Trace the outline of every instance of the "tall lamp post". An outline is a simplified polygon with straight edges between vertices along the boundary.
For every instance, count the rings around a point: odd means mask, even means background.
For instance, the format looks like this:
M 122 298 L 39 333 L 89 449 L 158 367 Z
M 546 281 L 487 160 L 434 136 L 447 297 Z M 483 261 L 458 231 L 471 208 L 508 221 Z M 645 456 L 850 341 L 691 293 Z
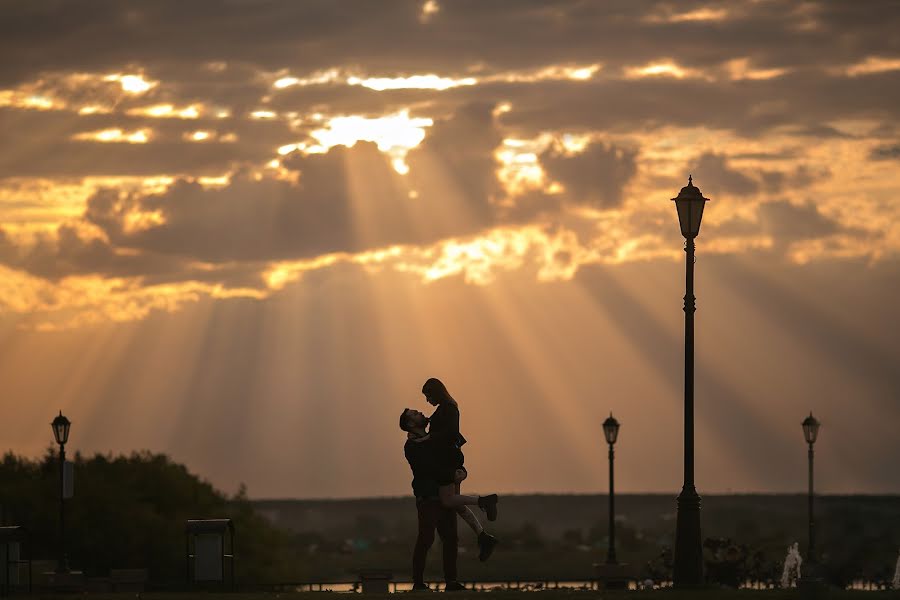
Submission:
M 602 426 L 606 440 L 608 444 L 609 476 L 609 543 L 606 564 L 613 565 L 617 564 L 615 549 L 615 506 L 614 483 L 614 445 L 617 439 L 620 423 L 611 415 L 604 421 Z
M 60 500 L 59 511 L 59 524 L 60 528 L 59 543 L 60 543 L 57 573 L 69 573 L 66 551 L 65 538 L 64 484 L 65 478 L 65 445 L 68 439 L 71 423 L 60 411 L 59 415 L 55 417 L 51 424 L 55 439 L 60 448 L 59 455 L 59 496 Z
M 681 231 L 686 240 L 686 293 L 684 297 L 685 327 L 684 422 L 684 480 L 682 490 L 677 500 L 677 514 L 674 568 L 674 583 L 676 587 L 699 586 L 702 582 L 702 558 L 700 516 L 701 499 L 696 490 L 694 480 L 694 328 L 695 297 L 693 291 L 695 252 L 694 239 L 698 236 L 704 205 L 708 200 L 692 182 L 690 175 L 688 185 L 682 188 L 677 197 L 672 199 L 676 205 Z
M 820 422 L 813 417 L 812 412 L 803 420 L 802 425 L 805 440 L 808 445 L 808 551 L 807 561 L 810 566 L 816 565 L 815 555 L 814 518 L 814 444 L 817 438 Z M 809 574 L 815 576 L 814 571 Z

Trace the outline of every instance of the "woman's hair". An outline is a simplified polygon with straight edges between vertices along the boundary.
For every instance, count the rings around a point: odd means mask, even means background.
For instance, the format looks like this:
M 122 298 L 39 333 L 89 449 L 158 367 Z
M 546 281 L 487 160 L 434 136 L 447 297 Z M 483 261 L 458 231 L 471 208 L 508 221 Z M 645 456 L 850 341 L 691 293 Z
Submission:
M 439 399 L 439 404 L 447 401 L 455 405 L 456 403 L 455 399 L 450 395 L 445 385 L 438 378 L 429 378 L 423 386 L 422 391 L 423 394 L 428 397 L 435 397 Z

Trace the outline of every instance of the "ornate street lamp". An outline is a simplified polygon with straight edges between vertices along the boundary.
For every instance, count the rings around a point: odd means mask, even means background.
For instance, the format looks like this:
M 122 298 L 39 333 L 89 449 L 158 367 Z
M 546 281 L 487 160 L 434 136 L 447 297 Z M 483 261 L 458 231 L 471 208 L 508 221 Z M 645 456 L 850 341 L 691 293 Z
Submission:
M 614 485 L 614 445 L 616 442 L 620 425 L 610 411 L 610 416 L 604 421 L 602 425 L 606 441 L 609 449 L 608 453 L 609 465 L 609 543 L 606 564 L 613 565 L 617 564 L 615 549 L 615 533 L 614 520 L 615 516 Z
M 814 511 L 813 513 L 814 493 L 814 444 L 817 438 L 820 422 L 813 417 L 812 412 L 803 420 L 802 425 L 805 440 L 808 445 L 808 552 L 807 560 L 810 566 L 815 564 Z
M 684 297 L 685 327 L 684 425 L 684 478 L 683 487 L 677 501 L 677 515 L 674 566 L 674 583 L 676 587 L 699 586 L 702 582 L 702 557 L 700 515 L 701 500 L 694 485 L 694 423 L 693 419 L 694 381 L 694 326 L 695 298 L 693 291 L 695 252 L 694 239 L 698 236 L 704 207 L 708 200 L 692 182 L 690 175 L 688 185 L 682 188 L 677 197 L 672 199 L 676 205 L 681 231 L 686 240 L 686 293 Z
M 57 573 L 67 573 L 69 572 L 65 546 L 65 514 L 64 507 L 65 453 L 65 445 L 68 439 L 71 423 L 60 411 L 59 415 L 55 417 L 51 424 L 55 440 L 60 449 L 59 454 L 59 469 L 60 517 L 59 521 L 60 531 L 59 543 L 60 543 Z

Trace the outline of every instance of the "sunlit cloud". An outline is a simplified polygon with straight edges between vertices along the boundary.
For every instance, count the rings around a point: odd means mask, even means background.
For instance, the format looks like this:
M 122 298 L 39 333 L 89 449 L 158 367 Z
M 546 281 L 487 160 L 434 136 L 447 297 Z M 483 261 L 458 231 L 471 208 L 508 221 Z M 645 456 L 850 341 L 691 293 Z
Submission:
M 60 100 L 43 95 L 20 90 L 0 90 L 0 107 L 9 107 L 22 109 L 47 111 L 48 110 L 61 110 L 66 108 L 66 104 Z
M 112 112 L 112 108 L 98 105 L 88 105 L 79 107 L 78 114 L 83 115 L 104 114 L 108 114 Z
M 14 89 L 0 90 L 0 106 L 11 106 L 17 108 L 36 110 L 73 110 L 81 114 L 112 113 L 117 103 L 129 96 L 135 96 L 146 92 L 159 84 L 155 81 L 145 80 L 142 75 L 118 74 L 105 75 L 96 73 L 74 72 L 49 72 L 41 74 L 38 78 L 21 83 Z
M 430 21 L 434 16 L 440 12 L 440 6 L 436 0 L 427 0 L 422 3 L 419 15 L 420 22 L 426 23 Z
M 394 160 L 394 168 L 401 173 L 406 173 L 407 166 L 402 162 L 407 151 L 417 146 L 425 138 L 425 128 L 433 125 L 433 119 L 422 117 L 410 117 L 408 109 L 382 117 L 371 118 L 355 115 L 334 117 L 327 120 L 325 127 L 312 131 L 310 135 L 325 149 L 338 145 L 351 146 L 358 141 L 374 142 L 381 151 L 389 153 Z M 288 152 L 288 145 L 279 149 Z
M 748 58 L 741 58 L 728 61 L 725 66 L 731 80 L 766 80 L 782 76 L 789 72 L 789 69 L 785 68 L 755 69 L 750 66 L 750 62 Z
M 284 77 L 279 79 L 274 82 L 273 86 L 278 89 L 283 89 L 289 87 L 293 85 L 297 85 L 301 82 L 298 78 L 292 77 Z
M 900 58 L 871 57 L 867 57 L 864 61 L 844 67 L 837 67 L 830 70 L 836 74 L 841 74 L 853 77 L 900 70 Z
M 134 108 L 127 111 L 129 115 L 158 118 L 198 119 L 205 110 L 203 104 L 194 104 L 184 107 L 176 107 L 175 105 L 166 103 L 143 107 Z
M 152 133 L 150 129 L 141 129 L 131 132 L 127 132 L 119 128 L 111 128 L 98 131 L 81 133 L 73 136 L 73 139 L 78 140 L 113 143 L 124 143 L 141 144 L 146 143 L 150 140 Z
M 192 132 L 184 134 L 185 139 L 195 142 L 201 142 L 210 140 L 214 138 L 215 134 L 216 133 L 205 130 L 199 130 Z
M 101 323 L 138 321 L 145 318 L 152 312 L 175 312 L 204 298 L 245 298 L 262 299 L 266 295 L 264 291 L 251 288 L 228 288 L 219 284 L 210 284 L 192 281 L 183 283 L 145 286 L 138 279 L 118 278 L 105 278 L 97 276 L 74 276 L 52 283 L 0 266 L 3 285 L 15 286 L 17 294 L 6 303 L 6 309 L 13 314 L 28 315 L 28 320 L 21 326 L 41 331 L 55 331 L 79 328 Z
M 458 79 L 443 77 L 433 74 L 415 75 L 405 77 L 397 77 L 393 78 L 379 77 L 361 78 L 352 76 L 347 79 L 348 85 L 357 85 L 378 91 L 404 89 L 423 89 L 444 90 L 456 87 L 473 85 L 477 84 L 477 79 L 470 77 Z
M 580 81 L 587 81 L 593 78 L 603 66 L 598 63 L 583 65 L 552 65 L 532 70 L 510 71 L 488 76 L 481 78 L 481 82 L 491 82 L 496 81 L 514 83 L 533 83 L 543 81 L 559 81 L 563 80 Z
M 123 91 L 133 94 L 142 94 L 157 86 L 159 82 L 144 79 L 143 75 L 119 74 L 111 74 L 104 77 L 104 81 L 114 81 L 119 83 Z
M 574 232 L 564 229 L 549 231 L 542 226 L 528 225 L 519 227 L 499 227 L 467 239 L 450 239 L 426 248 L 408 248 L 381 256 L 387 265 L 398 271 L 414 274 L 426 283 L 457 276 L 462 277 L 466 283 L 482 286 L 490 285 L 501 271 L 515 271 L 527 266 L 533 268 L 535 280 L 544 282 L 570 280 L 582 265 L 603 262 L 615 262 L 615 257 L 604 257 L 595 250 L 581 243 Z
M 625 67 L 624 72 L 625 78 L 634 79 L 649 77 L 672 77 L 677 79 L 690 78 L 697 78 L 704 77 L 703 73 L 697 70 L 680 66 L 673 61 L 666 60 L 659 62 L 655 62 L 639 67 Z
M 542 189 L 545 184 L 545 174 L 538 161 L 537 154 L 545 148 L 549 142 L 545 139 L 531 140 L 505 139 L 501 147 L 497 149 L 495 155 L 500 165 L 497 175 L 509 195 L 517 195 L 532 189 Z
M 280 90 L 295 86 L 321 85 L 336 82 L 342 79 L 341 71 L 333 68 L 315 72 L 306 77 L 298 77 L 287 75 L 281 76 L 272 83 L 273 87 Z
M 729 16 L 728 11 L 724 8 L 720 8 L 703 7 L 693 10 L 679 13 L 671 12 L 664 14 L 656 14 L 646 17 L 646 21 L 654 23 L 671 23 L 694 22 L 712 22 L 726 20 Z
M 273 263 L 262 274 L 262 278 L 269 290 L 276 291 L 282 289 L 287 285 L 298 281 L 305 272 L 325 268 L 347 259 L 348 255 L 340 253 L 321 255 L 312 260 L 284 261 Z
M 202 176 L 197 178 L 197 182 L 201 185 L 207 188 L 220 188 L 228 185 L 231 181 L 231 174 L 227 173 L 220 176 Z

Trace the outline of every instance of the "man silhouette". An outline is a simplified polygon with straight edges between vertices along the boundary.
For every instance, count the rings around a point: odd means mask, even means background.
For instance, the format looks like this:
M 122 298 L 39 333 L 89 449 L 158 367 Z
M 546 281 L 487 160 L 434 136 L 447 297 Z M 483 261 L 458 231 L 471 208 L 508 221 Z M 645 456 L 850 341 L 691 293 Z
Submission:
M 416 500 L 418 519 L 418 532 L 413 554 L 413 591 L 425 591 L 430 590 L 424 581 L 424 572 L 427 554 L 434 541 L 436 529 L 442 541 L 442 554 L 445 583 L 445 591 L 456 591 L 466 589 L 457 580 L 457 546 L 458 542 L 456 516 L 456 509 L 445 508 L 440 501 L 438 486 L 436 479 L 437 467 L 435 457 L 425 431 L 427 417 L 419 411 L 405 409 L 400 417 L 400 428 L 408 433 L 408 438 L 404 446 L 404 453 L 413 473 L 412 487 Z

